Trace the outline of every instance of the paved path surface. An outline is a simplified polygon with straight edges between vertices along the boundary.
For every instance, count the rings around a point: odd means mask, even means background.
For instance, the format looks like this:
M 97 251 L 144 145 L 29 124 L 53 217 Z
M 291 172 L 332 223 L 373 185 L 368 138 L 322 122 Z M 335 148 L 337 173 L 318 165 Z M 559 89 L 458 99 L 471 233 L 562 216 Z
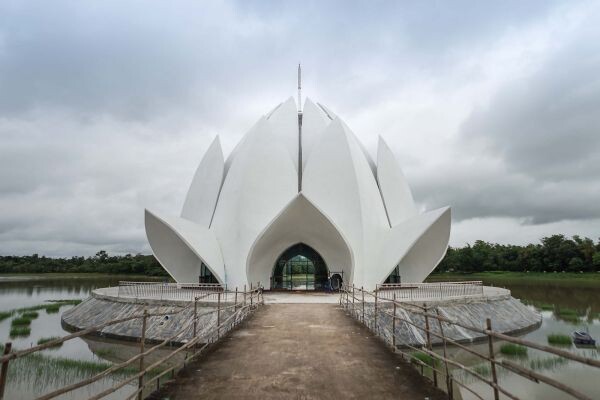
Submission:
M 393 399 L 446 399 L 445 395 L 433 387 L 412 368 L 404 362 L 364 327 L 347 315 L 336 304 L 268 304 L 258 309 L 256 314 L 227 336 L 208 353 L 182 371 L 173 384 L 167 385 L 151 398 L 155 399 Z

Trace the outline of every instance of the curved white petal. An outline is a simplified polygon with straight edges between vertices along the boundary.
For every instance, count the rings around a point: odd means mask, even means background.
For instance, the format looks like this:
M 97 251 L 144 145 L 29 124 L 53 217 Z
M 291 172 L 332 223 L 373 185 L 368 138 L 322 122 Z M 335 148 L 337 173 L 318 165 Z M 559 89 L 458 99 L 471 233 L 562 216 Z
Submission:
M 337 118 L 337 115 L 336 115 L 324 105 L 320 103 L 317 102 L 317 104 L 323 111 L 328 117 L 331 120 L 333 120 Z
M 363 152 L 354 135 L 338 118 L 325 130 L 307 163 L 303 177 L 303 193 L 315 203 L 331 220 L 340 230 L 351 246 L 355 257 L 355 263 L 352 281 L 359 286 L 375 265 L 375 258 L 378 245 L 389 225 L 377 184 Z
M 379 139 L 377 161 L 377 178 L 387 213 L 391 226 L 395 226 L 401 222 L 418 214 L 412 195 L 411 191 L 401 170 L 393 154 L 381 136 Z
M 298 194 L 268 225 L 257 238 L 250 250 L 247 263 L 247 274 L 250 282 L 261 282 L 265 288 L 270 288 L 270 278 L 277 259 L 288 248 L 298 243 L 303 243 L 308 245 L 318 252 L 323 258 L 330 272 L 343 272 L 344 279 L 351 276 L 353 257 L 349 245 L 332 222 L 308 199 L 302 194 Z
M 188 283 L 197 282 L 200 274 L 200 266 L 203 261 L 220 283 L 226 283 L 224 264 L 219 245 L 212 231 L 200 225 L 185 219 L 176 217 L 159 217 L 146 209 L 145 214 L 145 227 L 148 240 L 155 256 L 160 263 L 177 282 L 184 282 Z
M 288 150 L 272 130 L 272 126 L 266 119 L 262 119 L 248 134 L 243 146 L 239 148 L 224 181 L 211 227 L 215 232 L 221 246 L 230 287 L 241 286 L 248 283 L 246 275 L 246 261 L 249 249 L 260 232 L 297 194 L 297 172 Z
M 331 121 L 320 107 L 307 98 L 304 104 L 302 119 L 302 151 L 303 169 L 306 165 L 307 161 L 310 157 L 311 151 L 320 138 L 324 130 L 329 124 Z
M 296 169 L 297 169 L 298 165 L 299 140 L 298 113 L 297 107 L 294 98 L 291 97 L 276 109 L 272 113 L 267 119 L 271 127 L 271 131 L 278 141 L 282 142 L 289 153 Z
M 422 282 L 438 264 L 446 253 L 450 232 L 451 212 L 449 207 L 444 207 L 411 218 L 392 228 L 389 232 L 381 250 L 379 267 L 376 275 L 377 279 L 367 282 L 365 286 L 371 287 L 383 282 L 396 266 L 400 266 L 401 282 Z
M 216 206 L 217 199 L 223 178 L 224 170 L 224 159 L 218 135 L 205 154 L 195 173 L 182 209 L 181 217 L 189 220 L 208 228 Z

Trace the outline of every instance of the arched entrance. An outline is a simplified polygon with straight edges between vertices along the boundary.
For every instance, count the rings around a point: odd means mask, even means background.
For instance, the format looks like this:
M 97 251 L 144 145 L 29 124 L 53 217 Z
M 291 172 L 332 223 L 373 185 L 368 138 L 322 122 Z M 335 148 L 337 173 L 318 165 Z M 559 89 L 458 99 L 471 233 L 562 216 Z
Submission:
M 328 271 L 327 266 L 320 254 L 311 247 L 303 243 L 298 243 L 288 248 L 277 260 L 274 266 L 271 281 L 271 289 L 296 290 L 324 290 L 326 286 L 328 278 Z

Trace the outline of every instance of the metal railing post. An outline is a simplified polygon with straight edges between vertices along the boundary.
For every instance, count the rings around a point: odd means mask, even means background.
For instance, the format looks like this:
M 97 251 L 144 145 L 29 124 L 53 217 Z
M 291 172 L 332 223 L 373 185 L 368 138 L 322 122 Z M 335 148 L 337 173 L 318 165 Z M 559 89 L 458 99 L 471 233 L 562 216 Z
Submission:
M 235 292 L 234 309 L 234 313 L 237 312 L 238 293 L 238 287 L 236 286 Z
M 378 304 L 378 291 L 376 287 L 375 291 L 374 310 L 374 330 L 376 337 L 377 335 L 378 328 L 377 322 Z
M 397 309 L 396 298 L 396 294 L 394 291 L 393 298 L 393 306 L 392 327 L 392 343 L 394 351 L 395 353 L 396 349 L 396 321 Z
M 220 337 L 220 321 L 221 303 L 221 292 L 218 292 L 218 301 L 217 320 L 217 339 L 221 338 Z
M 244 284 L 243 302 L 244 308 L 246 305 L 246 284 Z
M 5 389 L 8 370 L 9 364 L 9 360 L 6 360 L 2 362 L 0 374 L 0 400 L 4 399 L 4 393 Z M 12 343 L 10 342 L 6 342 L 4 348 L 3 356 L 7 355 L 11 352 L 12 348 Z
M 499 393 L 497 385 L 498 384 L 497 377 L 496 368 L 493 349 L 493 340 L 492 336 L 488 333 L 488 345 L 489 355 L 491 366 L 492 378 L 493 382 L 496 386 L 493 388 L 494 394 L 494 399 L 497 400 L 499 399 Z M 492 331 L 491 323 L 491 319 L 487 317 L 486 322 L 486 327 L 488 331 Z
M 355 286 L 353 283 L 352 288 L 352 312 L 354 318 L 355 310 Z
M 439 319 L 440 315 L 438 307 L 436 307 L 436 314 L 438 317 L 437 319 L 439 327 L 443 342 L 443 352 L 445 365 L 446 379 L 446 383 L 448 395 L 449 400 L 453 400 L 453 393 L 452 380 L 449 369 L 448 363 L 447 348 L 447 344 L 441 320 Z
M 427 344 L 427 348 L 431 353 L 432 349 L 432 345 L 430 331 L 429 319 L 427 315 L 424 315 L 425 321 L 426 334 Z M 437 377 L 437 373 L 435 369 L 435 358 L 432 357 L 432 363 L 431 367 L 432 371 L 434 386 L 436 387 L 438 386 Z M 428 312 L 427 306 L 425 302 L 423 305 L 424 311 L 427 314 Z
M 193 333 L 193 337 L 194 339 L 197 335 L 197 305 L 198 297 L 194 297 L 194 312 Z M 195 344 L 194 347 L 196 347 Z
M 142 323 L 142 329 L 140 343 L 140 354 L 142 354 L 139 361 L 139 370 L 144 372 L 144 359 L 143 352 L 144 354 L 145 341 L 147 322 L 147 317 L 148 313 L 146 307 L 144 307 L 144 311 Z M 143 400 L 143 391 L 142 389 L 144 385 L 143 384 L 145 373 L 143 373 L 138 379 L 138 389 L 139 391 L 138 396 L 138 400 Z
M 361 286 L 362 300 L 362 321 L 364 325 L 365 323 L 365 308 L 364 291 L 364 286 Z
M 250 286 L 250 300 L 251 310 L 253 306 L 253 285 L 251 281 Z

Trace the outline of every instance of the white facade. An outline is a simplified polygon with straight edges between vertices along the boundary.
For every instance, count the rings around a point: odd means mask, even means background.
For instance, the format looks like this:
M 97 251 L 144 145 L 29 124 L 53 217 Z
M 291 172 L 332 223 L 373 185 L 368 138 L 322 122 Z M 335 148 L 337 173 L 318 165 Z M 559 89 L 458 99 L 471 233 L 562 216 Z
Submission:
M 309 246 L 319 254 L 330 272 L 341 272 L 345 282 L 372 289 L 384 281 L 397 266 L 402 282 L 421 282 L 435 268 L 446 252 L 450 231 L 450 207 L 418 214 L 410 189 L 394 156 L 384 141 L 380 137 L 376 165 L 346 124 L 326 108 L 307 99 L 302 112 L 301 124 L 295 101 L 290 98 L 258 121 L 225 160 L 217 137 L 206 153 L 195 174 L 180 217 L 160 217 L 146 209 L 145 223 L 148 239 L 156 258 L 177 282 L 198 282 L 202 264 L 208 268 L 217 281 L 231 288 L 259 282 L 269 290 L 275 265 L 285 250 L 299 243 Z

